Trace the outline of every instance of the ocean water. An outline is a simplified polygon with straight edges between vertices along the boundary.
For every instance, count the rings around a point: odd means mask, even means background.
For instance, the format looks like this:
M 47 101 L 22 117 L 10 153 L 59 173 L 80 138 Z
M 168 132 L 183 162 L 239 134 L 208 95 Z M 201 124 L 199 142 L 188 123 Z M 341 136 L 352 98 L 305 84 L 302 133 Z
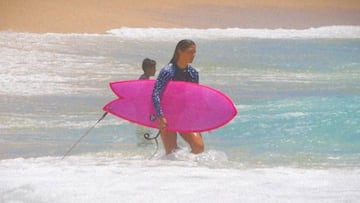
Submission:
M 360 196 L 360 27 L 333 26 L 303 30 L 207 29 L 193 29 L 123 28 L 111 30 L 105 34 L 44 34 L 0 32 L 0 202 L 209 202 L 356 202 Z M 157 60 L 157 72 L 170 60 L 177 41 L 184 38 L 192 38 L 197 44 L 197 55 L 193 64 L 199 71 L 201 83 L 223 91 L 232 98 L 239 112 L 234 120 L 220 129 L 203 133 L 207 151 L 200 155 L 190 155 L 188 146 L 179 139 L 182 149 L 168 157 L 164 155 L 161 143 L 157 151 L 154 143 L 145 142 L 136 135 L 137 126 L 131 123 L 109 115 L 90 132 L 65 159 L 61 160 L 66 151 L 101 117 L 103 105 L 115 98 L 108 85 L 109 81 L 136 79 L 142 74 L 141 63 L 145 56 Z M 153 135 L 157 131 L 148 129 Z

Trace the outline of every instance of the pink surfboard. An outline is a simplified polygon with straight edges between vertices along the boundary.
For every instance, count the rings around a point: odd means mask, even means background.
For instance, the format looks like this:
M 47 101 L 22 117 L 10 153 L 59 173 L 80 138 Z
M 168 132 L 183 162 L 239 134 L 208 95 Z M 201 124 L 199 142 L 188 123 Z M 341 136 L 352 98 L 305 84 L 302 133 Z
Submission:
M 231 121 L 236 116 L 237 111 L 231 99 L 226 95 L 218 90 L 214 89 L 210 87 L 193 83 L 185 82 L 170 81 L 167 85 L 161 98 L 161 104 L 164 115 L 168 123 L 167 130 L 181 132 L 198 132 L 209 131 L 220 127 Z M 110 102 L 103 107 L 103 110 L 124 119 L 134 123 L 153 128 L 158 128 L 158 120 L 156 117 L 156 111 L 152 102 L 152 94 L 155 80 L 131 80 L 127 81 L 110 82 L 110 87 L 119 98 Z

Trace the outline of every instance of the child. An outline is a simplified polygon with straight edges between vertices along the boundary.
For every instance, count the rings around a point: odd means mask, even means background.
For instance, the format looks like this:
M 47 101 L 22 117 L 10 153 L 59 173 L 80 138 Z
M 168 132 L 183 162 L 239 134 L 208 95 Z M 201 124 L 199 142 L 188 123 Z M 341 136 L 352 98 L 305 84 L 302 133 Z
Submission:
M 142 68 L 144 72 L 139 78 L 139 80 L 146 80 L 150 79 L 150 77 L 155 75 L 156 69 L 156 61 L 148 58 L 145 58 L 142 63 Z M 136 135 L 138 139 L 138 146 L 144 146 L 148 144 L 151 144 L 152 142 L 148 140 L 145 140 L 144 135 L 146 133 L 151 133 L 151 130 L 143 126 L 138 125 L 136 128 Z
M 148 58 L 145 58 L 142 63 L 142 68 L 144 72 L 145 73 L 141 75 L 139 79 L 140 80 L 145 80 L 150 79 L 150 77 L 155 75 L 156 69 L 156 61 Z

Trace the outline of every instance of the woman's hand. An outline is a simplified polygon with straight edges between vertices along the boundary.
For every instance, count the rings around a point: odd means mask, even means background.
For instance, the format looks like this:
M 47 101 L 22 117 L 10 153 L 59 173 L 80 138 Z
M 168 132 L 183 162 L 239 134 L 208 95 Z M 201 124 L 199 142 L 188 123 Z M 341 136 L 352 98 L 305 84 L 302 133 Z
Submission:
M 159 130 L 161 130 L 162 131 L 166 129 L 167 125 L 167 121 L 165 117 L 160 117 L 159 120 L 159 126 L 158 124 Z

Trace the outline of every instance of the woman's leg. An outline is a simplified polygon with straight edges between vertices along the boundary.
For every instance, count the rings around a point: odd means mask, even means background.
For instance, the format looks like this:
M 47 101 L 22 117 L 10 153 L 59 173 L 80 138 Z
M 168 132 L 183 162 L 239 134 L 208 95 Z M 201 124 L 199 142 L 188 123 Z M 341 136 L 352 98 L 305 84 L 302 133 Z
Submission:
M 202 136 L 200 133 L 180 133 L 182 137 L 190 146 L 192 150 L 191 152 L 195 154 L 198 154 L 203 152 L 204 150 L 204 144 Z
M 177 136 L 176 132 L 168 132 L 164 130 L 160 132 L 160 134 L 165 150 L 166 154 L 170 154 L 171 153 L 176 149 L 178 148 L 177 143 Z

